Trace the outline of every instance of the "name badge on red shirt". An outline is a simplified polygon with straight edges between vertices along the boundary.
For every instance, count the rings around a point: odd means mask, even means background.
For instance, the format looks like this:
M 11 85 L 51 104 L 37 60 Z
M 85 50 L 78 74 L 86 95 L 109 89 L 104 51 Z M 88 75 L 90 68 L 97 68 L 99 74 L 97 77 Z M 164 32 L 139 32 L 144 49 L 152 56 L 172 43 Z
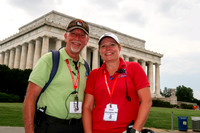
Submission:
M 117 121 L 118 111 L 118 109 L 117 104 L 107 104 L 105 110 L 104 115 L 104 119 L 103 117 L 104 121 Z

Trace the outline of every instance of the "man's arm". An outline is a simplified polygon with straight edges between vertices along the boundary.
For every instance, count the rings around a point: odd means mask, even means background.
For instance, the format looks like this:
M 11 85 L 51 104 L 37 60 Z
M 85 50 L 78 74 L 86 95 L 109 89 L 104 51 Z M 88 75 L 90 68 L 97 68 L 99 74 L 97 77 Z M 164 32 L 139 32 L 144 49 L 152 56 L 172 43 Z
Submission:
M 25 132 L 28 133 L 34 133 L 34 121 L 35 109 L 35 105 L 37 98 L 39 95 L 42 89 L 42 88 L 35 84 L 31 82 L 30 81 L 27 89 L 27 91 L 24 102 L 23 115 L 24 122 Z
M 146 88 L 143 88 L 138 91 L 138 95 L 141 103 L 140 104 L 138 115 L 133 127 L 135 129 L 138 131 L 141 131 L 145 124 L 148 117 L 149 112 L 152 105 L 152 101 L 151 97 L 150 88 L 148 87 L 144 87 Z
M 94 107 L 94 96 L 90 94 L 86 93 L 85 94 L 83 106 L 83 115 L 82 119 L 83 121 L 83 125 L 85 133 L 92 133 L 92 111 Z

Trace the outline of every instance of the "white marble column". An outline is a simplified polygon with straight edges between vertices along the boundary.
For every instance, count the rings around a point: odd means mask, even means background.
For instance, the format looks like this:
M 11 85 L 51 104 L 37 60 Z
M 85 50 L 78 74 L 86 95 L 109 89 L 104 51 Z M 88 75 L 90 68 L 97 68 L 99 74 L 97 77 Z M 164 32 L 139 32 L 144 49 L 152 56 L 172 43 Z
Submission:
M 86 60 L 87 62 L 87 46 L 86 46 L 82 49 L 81 54 L 82 58 Z
M 155 92 L 157 97 L 161 96 L 160 95 L 160 64 L 156 64 L 155 68 L 156 66 L 155 71 Z
M 33 63 L 34 49 L 34 45 L 32 41 L 28 43 L 28 50 L 27 59 L 26 63 L 27 61 L 26 65 L 26 69 L 32 69 Z
M 20 60 L 21 54 L 21 50 L 20 46 L 17 46 L 16 49 L 15 55 L 14 68 L 19 68 Z
M 150 85 L 151 94 L 153 95 L 154 92 L 153 91 L 154 86 L 152 85 L 154 85 L 153 82 L 153 63 L 151 62 L 147 62 L 149 63 L 148 68 L 148 78 Z
M 23 44 L 22 47 L 21 55 L 20 64 L 20 69 L 23 70 L 24 70 L 26 66 L 27 52 L 27 44 Z
M 3 52 L 1 53 L 0 54 L 0 64 L 2 65 L 4 62 L 4 54 L 6 53 Z
M 133 58 L 133 62 L 138 62 L 138 59 L 137 58 Z
M 140 60 L 141 64 L 141 68 L 142 67 L 145 72 L 146 70 L 146 62 L 144 60 Z
M 41 56 L 49 52 L 49 37 L 45 36 L 44 35 L 42 45 L 42 49 Z
M 62 47 L 62 41 L 58 39 L 56 39 L 56 42 L 55 49 L 58 50 Z
M 8 66 L 9 60 L 9 55 L 10 51 L 8 49 L 5 53 L 4 61 L 4 65 Z
M 33 67 L 34 67 L 41 56 L 41 53 L 42 43 L 40 39 L 36 39 L 35 48 L 34 56 L 33 63 Z
M 9 67 L 11 69 L 13 69 L 14 65 L 14 61 L 15 51 L 13 47 L 10 51 L 9 62 L 8 68 Z
M 91 49 L 93 50 L 93 58 L 92 65 L 92 69 L 94 69 L 98 68 L 98 49 L 96 48 Z
M 129 61 L 129 57 L 125 55 L 123 55 L 125 61 Z

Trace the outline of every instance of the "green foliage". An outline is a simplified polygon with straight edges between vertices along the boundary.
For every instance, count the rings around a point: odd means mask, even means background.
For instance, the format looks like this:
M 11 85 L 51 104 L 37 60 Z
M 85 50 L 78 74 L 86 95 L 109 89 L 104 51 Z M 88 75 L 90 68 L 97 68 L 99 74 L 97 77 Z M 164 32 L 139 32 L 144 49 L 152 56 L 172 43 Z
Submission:
M 171 92 L 172 92 L 170 88 L 169 90 L 166 86 L 163 91 L 162 93 L 162 91 L 160 92 L 162 96 L 166 97 L 170 97 L 171 96 Z
M 165 107 L 170 108 L 175 107 L 168 102 L 159 100 L 152 100 L 152 104 L 153 102 L 152 106 L 155 107 Z
M 11 94 L 3 93 L 0 92 L 0 102 L 19 102 L 20 98 L 19 100 L 19 96 Z
M 195 103 L 200 106 L 200 100 L 197 99 L 193 97 L 193 90 L 191 88 L 187 87 L 186 87 L 183 85 L 179 86 L 176 88 L 176 91 L 177 101 L 190 102 Z M 166 86 L 163 91 L 164 92 L 160 91 L 160 94 L 165 97 L 170 97 L 172 92 L 170 88 L 169 90 Z
M 186 87 L 182 85 L 183 86 L 179 86 L 176 88 L 176 92 L 177 100 L 180 101 L 189 102 L 193 102 L 193 98 L 194 100 L 193 95 L 193 90 L 191 88 L 187 87 Z
M 200 100 L 199 100 L 195 98 L 193 99 L 193 103 L 198 103 L 196 104 L 200 106 Z
M 28 83 L 28 78 L 32 70 L 30 69 L 23 70 L 17 69 L 11 69 L 4 65 L 0 65 L 0 84 L 1 84 L 0 88 L 0 92 L 17 95 L 19 96 L 19 100 L 21 103 L 24 99 L 24 95 L 25 97 L 26 90 Z
M 181 103 L 180 107 L 183 109 L 193 109 L 193 105 Z

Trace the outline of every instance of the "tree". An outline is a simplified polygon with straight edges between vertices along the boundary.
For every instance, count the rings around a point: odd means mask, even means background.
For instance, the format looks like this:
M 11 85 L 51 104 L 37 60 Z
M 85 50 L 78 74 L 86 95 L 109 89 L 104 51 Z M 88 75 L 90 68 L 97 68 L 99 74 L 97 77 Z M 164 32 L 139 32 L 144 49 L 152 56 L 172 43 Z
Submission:
M 166 86 L 163 91 L 162 93 L 161 91 L 161 95 L 165 97 L 170 97 L 171 95 L 171 89 L 168 89 Z
M 28 83 L 28 79 L 30 74 L 32 70 L 30 69 L 21 70 L 19 69 L 11 69 L 8 67 L 4 65 L 0 65 L 0 92 L 10 94 L 17 95 L 19 97 L 19 101 L 22 102 L 23 102 L 26 91 L 26 90 Z
M 194 103 L 198 103 L 196 104 L 200 106 L 200 100 L 199 100 L 195 98 L 193 100 Z
M 183 86 L 179 86 L 176 88 L 176 92 L 177 100 L 180 101 L 189 102 L 193 102 L 193 98 L 194 100 L 193 95 L 193 90 L 191 88 L 187 87 L 186 87 L 182 85 Z

